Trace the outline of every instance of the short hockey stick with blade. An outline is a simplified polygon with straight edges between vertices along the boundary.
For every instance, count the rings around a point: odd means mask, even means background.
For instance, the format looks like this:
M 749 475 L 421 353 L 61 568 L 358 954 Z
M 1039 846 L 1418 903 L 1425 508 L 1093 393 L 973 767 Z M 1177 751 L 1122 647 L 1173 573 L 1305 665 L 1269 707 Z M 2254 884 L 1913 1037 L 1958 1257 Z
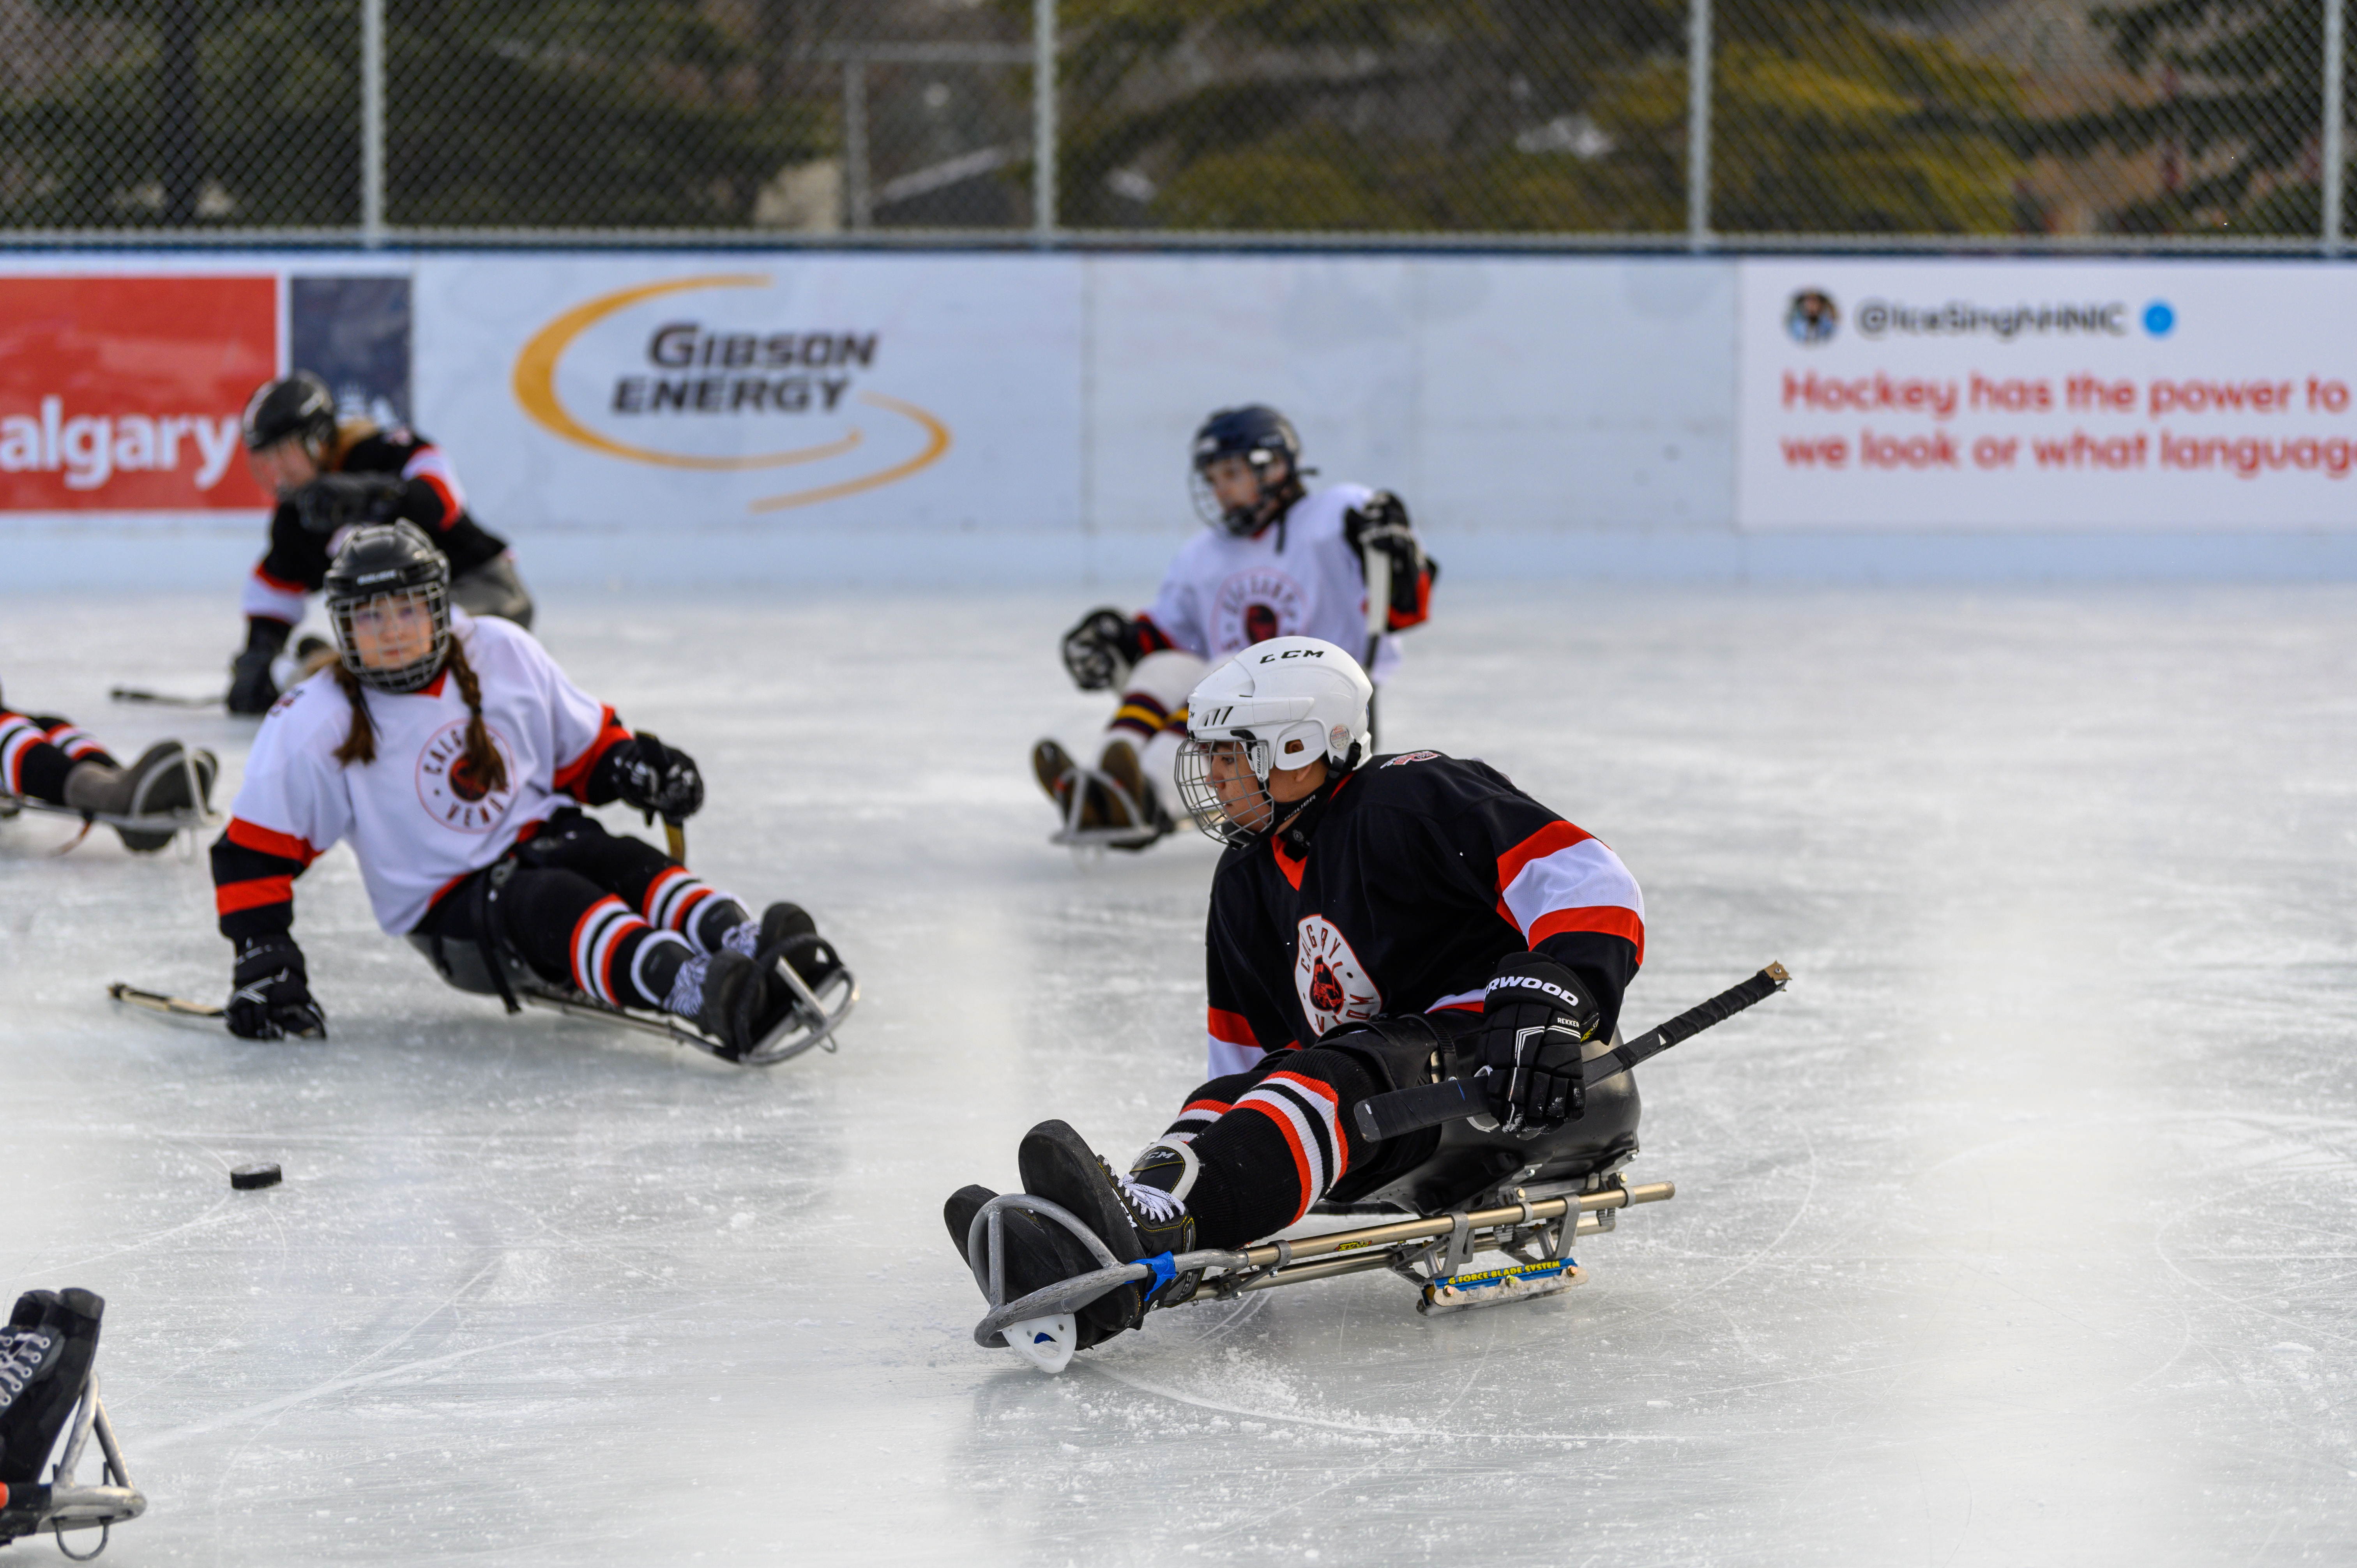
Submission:
M 1581 1063 L 1584 1086 L 1592 1088 L 1750 1006 L 1784 987 L 1790 977 L 1781 963 L 1771 962 L 1758 973 L 1609 1052 Z M 1487 1113 L 1491 1107 L 1478 1082 L 1466 1077 L 1402 1090 L 1361 1101 L 1354 1109 L 1355 1122 L 1363 1139 L 1380 1141 L 1439 1124 L 1457 1118 Z

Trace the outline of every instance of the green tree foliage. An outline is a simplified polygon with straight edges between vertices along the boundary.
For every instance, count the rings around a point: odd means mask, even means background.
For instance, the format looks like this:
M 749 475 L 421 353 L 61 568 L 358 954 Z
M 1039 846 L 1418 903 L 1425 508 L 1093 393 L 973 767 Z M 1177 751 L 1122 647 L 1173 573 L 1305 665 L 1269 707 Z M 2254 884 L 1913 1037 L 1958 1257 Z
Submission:
M 1387 0 L 1065 0 L 1067 134 L 1062 149 L 1062 215 L 1071 224 L 1319 231 L 1669 232 L 1685 226 L 1686 7 L 1676 0 L 1463 0 L 1451 4 Z M 1713 227 L 1727 231 L 2002 233 L 2012 229 L 2025 163 L 2007 137 L 2022 109 L 2011 73 L 1969 60 L 1909 16 L 1921 0 L 1718 0 L 1714 70 Z
M 2321 224 L 2320 151 L 2324 6 L 2316 0 L 2161 0 L 2097 13 L 2097 20 L 2111 30 L 2115 56 L 2153 86 L 2135 102 L 2123 101 L 2100 113 L 2058 119 L 2040 128 L 2045 145 L 2064 149 L 2101 139 L 2129 152 L 2162 147 L 2169 168 L 2160 192 L 2126 205 L 2113 219 L 2123 231 L 2159 233 L 2221 232 L 2295 237 L 2315 235 Z
M 817 156 L 834 141 L 832 107 L 817 102 L 764 100 L 753 90 L 748 47 L 679 0 L 389 0 L 385 23 L 387 220 L 407 226 L 705 226 L 746 223 L 758 189 L 783 166 Z M 110 23 L 121 44 L 110 57 L 0 102 L 0 220 L 15 226 L 74 228 L 207 223 L 238 227 L 350 226 L 360 220 L 359 19 L 351 0 L 51 0 L 51 11 Z M 172 134 L 176 66 L 187 96 L 194 136 Z M 171 35 L 174 9 L 194 4 L 196 27 L 184 41 Z

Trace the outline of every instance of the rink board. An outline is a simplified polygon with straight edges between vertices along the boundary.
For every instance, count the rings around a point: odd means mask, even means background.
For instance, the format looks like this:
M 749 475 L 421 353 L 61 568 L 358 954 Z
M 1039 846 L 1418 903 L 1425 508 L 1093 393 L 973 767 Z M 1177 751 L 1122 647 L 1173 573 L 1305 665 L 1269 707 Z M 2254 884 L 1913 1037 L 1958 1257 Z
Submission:
M 2074 575 L 2343 560 L 2357 456 L 2344 287 L 2329 263 L 2248 261 L 861 252 L 771 252 L 29 256 L 0 262 L 0 286 L 70 304 L 18 316 L 0 395 L 0 526 L 37 531 L 27 570 L 44 581 L 73 575 L 78 542 L 169 535 L 146 569 L 167 574 L 248 551 L 261 498 L 238 460 L 187 439 L 165 466 L 156 436 L 176 419 L 219 447 L 254 375 L 299 363 L 325 372 L 348 403 L 415 424 L 450 452 L 477 514 L 524 549 L 538 580 L 886 578 L 1048 580 L 1147 573 L 1194 529 L 1185 439 L 1210 408 L 1262 400 L 1289 412 L 1320 475 L 1394 488 L 1460 575 L 1837 575 L 1879 560 L 1940 575 L 1993 559 L 2066 560 Z M 171 344 L 108 302 L 196 291 Z

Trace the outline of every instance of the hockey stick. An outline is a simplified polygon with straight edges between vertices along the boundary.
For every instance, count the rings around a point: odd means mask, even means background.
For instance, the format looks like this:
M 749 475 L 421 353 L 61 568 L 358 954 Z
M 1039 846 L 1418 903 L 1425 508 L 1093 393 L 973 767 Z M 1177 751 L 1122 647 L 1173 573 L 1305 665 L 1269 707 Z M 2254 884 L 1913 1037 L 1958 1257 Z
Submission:
M 1363 667 L 1371 680 L 1381 639 L 1387 629 L 1391 597 L 1392 560 L 1389 554 L 1380 548 L 1362 553 L 1362 567 L 1366 594 L 1366 644 Z
M 218 1020 L 225 1016 L 225 1007 L 140 989 L 120 982 L 108 984 L 108 993 L 113 1000 L 165 1015 Z
M 1758 973 L 1606 1054 L 1582 1062 L 1583 1085 L 1588 1088 L 1625 1071 L 1784 988 L 1790 975 L 1779 962 L 1772 962 Z M 1449 1079 L 1438 1083 L 1408 1088 L 1361 1101 L 1353 1111 L 1361 1137 L 1378 1142 L 1459 1118 L 1490 1112 L 1486 1095 L 1471 1079 Z
M 191 709 L 221 708 L 226 702 L 226 694 L 205 697 L 188 697 L 158 693 L 140 688 L 117 686 L 110 688 L 109 696 L 111 700 Z
M 685 845 L 683 823 L 667 817 L 663 820 L 668 854 L 673 861 L 683 866 L 685 859 Z

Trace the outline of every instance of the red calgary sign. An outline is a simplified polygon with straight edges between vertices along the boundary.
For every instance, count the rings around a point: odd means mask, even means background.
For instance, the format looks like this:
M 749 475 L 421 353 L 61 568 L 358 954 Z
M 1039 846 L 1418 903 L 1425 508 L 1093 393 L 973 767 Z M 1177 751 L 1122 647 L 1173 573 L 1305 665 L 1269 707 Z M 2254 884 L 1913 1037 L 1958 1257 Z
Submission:
M 176 510 L 260 508 L 268 503 L 241 458 L 241 410 L 255 387 L 277 372 L 277 281 L 274 277 L 104 276 L 0 278 L 0 510 Z

